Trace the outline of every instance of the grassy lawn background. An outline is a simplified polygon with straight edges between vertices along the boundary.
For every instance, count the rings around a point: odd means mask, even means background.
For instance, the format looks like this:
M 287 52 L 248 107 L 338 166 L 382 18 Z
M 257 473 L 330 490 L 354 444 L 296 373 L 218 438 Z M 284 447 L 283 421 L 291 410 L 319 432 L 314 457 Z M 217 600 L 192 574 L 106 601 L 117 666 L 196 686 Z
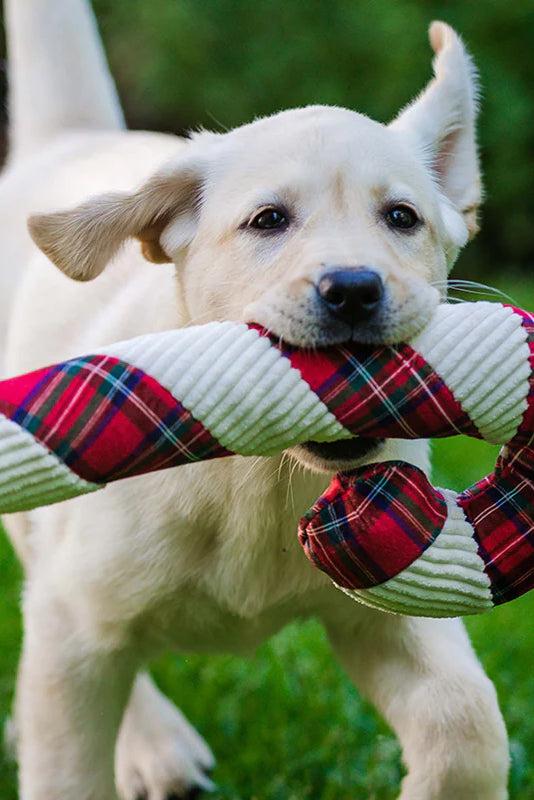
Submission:
M 166 657 L 153 666 L 159 685 L 174 699 L 208 739 L 219 760 L 215 775 L 219 788 L 213 800 L 389 800 L 394 799 L 402 772 L 396 739 L 367 703 L 363 702 L 332 658 L 320 626 L 313 622 L 287 628 L 259 650 L 254 659 L 247 661 L 230 657 Z M 511 800 L 531 800 L 534 795 L 534 593 L 485 615 L 466 621 L 474 643 L 491 678 L 495 681 L 510 734 L 512 758 Z M 0 538 L 0 719 L 9 712 L 20 640 L 18 605 L 20 573 L 4 536 Z M 456 439 L 435 443 L 435 483 L 460 489 L 491 470 L 496 449 L 470 439 Z M 503 286 L 523 307 L 534 307 L 534 286 L 508 275 Z M 0 754 L 0 800 L 16 800 L 14 771 Z

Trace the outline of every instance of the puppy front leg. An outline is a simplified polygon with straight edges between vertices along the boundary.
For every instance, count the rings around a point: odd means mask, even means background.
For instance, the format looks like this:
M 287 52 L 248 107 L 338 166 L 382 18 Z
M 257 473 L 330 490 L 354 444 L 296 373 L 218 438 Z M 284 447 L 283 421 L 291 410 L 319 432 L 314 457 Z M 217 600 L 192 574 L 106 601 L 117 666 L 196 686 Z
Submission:
M 20 794 L 21 800 L 115 800 L 113 760 L 115 740 L 137 666 L 126 650 L 91 635 L 76 624 L 74 610 L 48 594 L 30 585 L 24 604 L 25 630 L 23 651 L 17 694 L 17 711 Z
M 329 625 L 329 632 L 334 649 L 356 685 L 376 706 L 398 735 L 408 773 L 403 782 L 401 800 L 507 800 L 508 749 L 506 733 L 493 686 L 478 663 L 461 622 L 457 620 L 412 619 L 371 612 L 359 627 Z

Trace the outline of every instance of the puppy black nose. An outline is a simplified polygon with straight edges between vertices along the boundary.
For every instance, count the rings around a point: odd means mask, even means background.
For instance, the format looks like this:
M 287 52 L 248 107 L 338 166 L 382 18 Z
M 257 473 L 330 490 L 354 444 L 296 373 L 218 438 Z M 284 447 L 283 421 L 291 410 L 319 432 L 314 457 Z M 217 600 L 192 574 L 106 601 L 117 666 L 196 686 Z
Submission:
M 384 286 L 381 278 L 375 271 L 365 268 L 334 268 L 323 274 L 317 285 L 318 294 L 323 302 L 334 316 L 349 324 L 368 321 L 377 310 L 384 295 Z

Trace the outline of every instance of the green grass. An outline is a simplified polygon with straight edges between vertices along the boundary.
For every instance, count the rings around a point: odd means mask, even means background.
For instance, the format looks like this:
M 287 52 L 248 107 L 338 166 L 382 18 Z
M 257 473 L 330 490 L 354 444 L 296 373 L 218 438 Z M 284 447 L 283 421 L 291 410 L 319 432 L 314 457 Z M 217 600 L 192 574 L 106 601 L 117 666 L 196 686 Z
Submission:
M 402 771 L 396 739 L 369 705 L 363 702 L 331 656 L 324 634 L 316 622 L 287 628 L 259 650 L 254 659 L 247 661 L 231 657 L 166 657 L 153 666 L 159 685 L 177 702 L 208 739 L 219 759 L 215 775 L 219 788 L 215 800 L 394 800 Z M 530 800 L 534 795 L 534 593 L 467 622 L 475 647 L 497 688 L 511 739 L 511 800 Z M 17 608 L 20 589 L 20 573 L 4 536 L 0 540 L 0 718 L 9 712 L 20 640 L 20 626 Z M 461 489 L 490 470 L 495 456 L 495 449 L 471 439 L 456 439 L 435 443 L 435 483 Z M 16 800 L 14 770 L 0 757 L 0 800 Z M 527 308 L 533 305 L 534 289 L 508 276 L 506 289 Z

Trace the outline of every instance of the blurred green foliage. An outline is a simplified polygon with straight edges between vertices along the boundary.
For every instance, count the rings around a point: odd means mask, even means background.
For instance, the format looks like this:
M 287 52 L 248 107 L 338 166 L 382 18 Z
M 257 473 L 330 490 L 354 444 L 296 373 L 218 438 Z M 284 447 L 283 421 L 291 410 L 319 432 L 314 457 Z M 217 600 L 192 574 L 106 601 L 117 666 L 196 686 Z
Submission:
M 426 30 L 431 19 L 442 18 L 456 27 L 465 40 L 480 71 L 482 90 L 480 141 L 487 194 L 481 235 L 467 250 L 456 272 L 475 277 L 502 271 L 504 265 L 514 264 L 525 270 L 534 263 L 532 224 L 534 197 L 530 160 L 534 151 L 534 94 L 531 69 L 534 46 L 534 3 L 530 0 L 485 0 L 476 4 L 455 0 L 299 0 L 140 0 L 93 0 L 131 126 L 180 132 L 200 125 L 210 128 L 223 129 L 284 108 L 315 103 L 336 104 L 354 108 L 383 122 L 392 118 L 424 85 L 431 73 Z

